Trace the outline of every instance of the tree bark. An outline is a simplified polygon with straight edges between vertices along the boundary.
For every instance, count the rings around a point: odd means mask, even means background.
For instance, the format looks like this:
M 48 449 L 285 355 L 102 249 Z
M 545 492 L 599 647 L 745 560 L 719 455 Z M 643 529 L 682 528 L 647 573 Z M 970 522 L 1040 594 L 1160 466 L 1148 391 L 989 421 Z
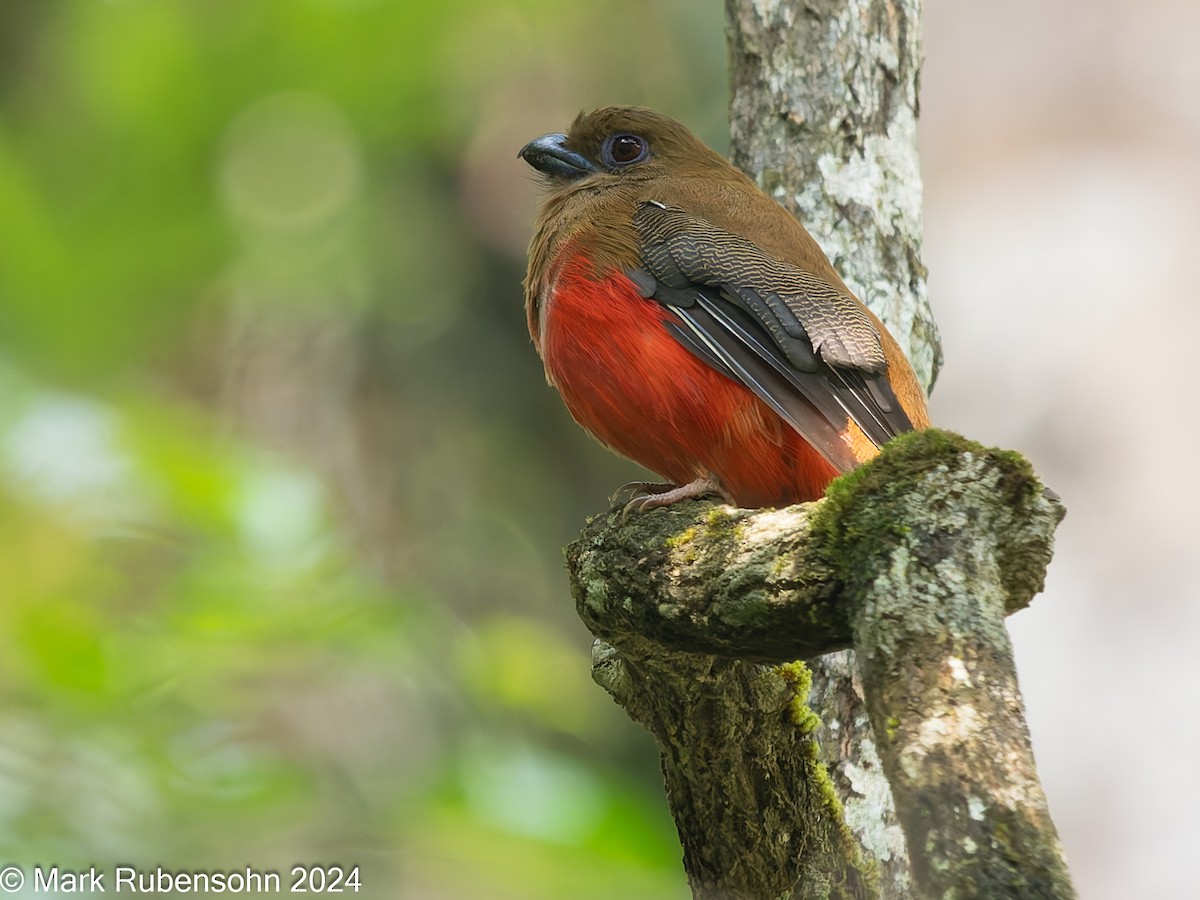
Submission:
M 744 898 L 909 896 L 913 890 L 876 851 L 880 830 L 854 821 L 879 814 L 867 795 L 853 811 L 822 762 L 820 720 L 804 703 L 811 687 L 807 667 L 784 661 L 801 654 L 854 644 L 872 733 L 914 855 L 912 868 L 920 897 L 1070 897 L 1070 881 L 1037 777 L 1003 617 L 1026 605 L 1041 588 L 1062 506 L 1017 454 L 992 450 L 932 429 L 894 440 L 877 459 L 835 483 L 825 500 L 781 510 L 735 510 L 695 502 L 627 519 L 616 513 L 593 520 L 567 553 L 577 610 L 597 638 L 594 676 L 660 743 L 669 802 L 683 842 L 685 866 L 696 897 Z
M 920 0 L 726 0 L 727 38 L 731 54 L 731 158 L 808 227 L 852 290 L 873 309 L 904 348 L 926 390 L 932 388 L 942 361 L 942 352 L 926 289 L 926 270 L 921 261 L 922 191 L 916 142 L 921 62 Z M 853 655 L 847 652 L 810 659 L 814 687 L 809 701 L 822 723 L 818 742 L 854 832 L 880 868 L 882 897 L 908 897 L 910 890 L 907 851 L 863 701 Z
M 1074 895 L 1033 763 L 1003 615 L 1024 605 L 1040 589 L 1061 507 L 1019 458 L 933 430 L 894 441 L 879 458 L 836 483 L 825 500 L 777 511 L 732 510 L 693 503 L 624 520 L 612 514 L 592 522 L 567 554 L 579 614 L 597 637 L 593 675 L 660 744 L 668 797 L 694 896 L 708 898 L 975 896 L 1066 897 Z M 920 48 L 917 0 L 726 0 L 731 59 L 733 160 L 807 224 L 848 283 L 906 347 L 922 382 L 931 387 L 942 358 L 920 261 L 921 191 L 915 144 Z M 786 661 L 854 646 L 859 651 L 816 656 L 807 666 Z

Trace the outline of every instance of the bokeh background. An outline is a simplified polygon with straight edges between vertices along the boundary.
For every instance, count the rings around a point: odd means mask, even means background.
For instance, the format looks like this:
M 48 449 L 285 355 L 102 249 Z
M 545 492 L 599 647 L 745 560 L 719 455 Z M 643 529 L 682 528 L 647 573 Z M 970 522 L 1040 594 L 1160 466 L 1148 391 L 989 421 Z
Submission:
M 196 870 L 359 864 L 366 898 L 684 898 L 687 894 L 651 744 L 588 679 L 588 636 L 571 611 L 559 550 L 616 485 L 638 473 L 585 438 L 546 386 L 524 330 L 519 280 L 538 187 L 514 153 L 529 138 L 564 127 L 578 110 L 612 102 L 645 103 L 677 116 L 723 150 L 726 96 L 721 4 L 674 0 L 547 4 L 541 0 L 47 0 L 0 4 L 0 857 L 25 865 L 132 864 Z M 1024 450 L 1069 506 L 1045 595 L 1010 621 L 1043 780 L 1083 897 L 1193 896 L 1190 860 L 1199 841 L 1194 684 L 1200 679 L 1195 365 L 1197 245 L 1200 231 L 1200 5 L 1184 0 L 957 3 L 928 3 L 921 129 L 930 284 L 947 358 L 932 404 L 935 421 L 985 442 Z

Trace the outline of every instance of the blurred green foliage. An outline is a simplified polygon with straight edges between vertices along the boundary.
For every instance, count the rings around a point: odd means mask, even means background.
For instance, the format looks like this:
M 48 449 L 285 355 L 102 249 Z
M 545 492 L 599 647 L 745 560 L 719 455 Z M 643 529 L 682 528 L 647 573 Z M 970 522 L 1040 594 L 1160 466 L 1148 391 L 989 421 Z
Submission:
M 48 0 L 0 5 L 0 857 L 28 866 L 131 863 L 188 869 L 360 864 L 364 897 L 661 898 L 687 895 L 651 744 L 588 679 L 588 637 L 571 612 L 559 550 L 612 487 L 636 473 L 580 434 L 546 386 L 524 330 L 519 279 L 536 190 L 514 153 L 526 139 L 565 127 L 576 110 L 610 102 L 641 102 L 681 116 L 721 147 L 726 99 L 720 5 L 681 1 L 548 4 L 526 0 Z

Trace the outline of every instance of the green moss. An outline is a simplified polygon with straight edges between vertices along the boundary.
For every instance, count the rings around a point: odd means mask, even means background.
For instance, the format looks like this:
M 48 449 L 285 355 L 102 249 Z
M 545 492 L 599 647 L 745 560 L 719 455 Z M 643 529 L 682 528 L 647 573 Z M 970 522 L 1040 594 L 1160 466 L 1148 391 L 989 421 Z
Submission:
M 667 549 L 673 551 L 686 544 L 693 542 L 697 536 L 697 529 L 694 527 L 690 527 L 679 533 L 668 536 L 664 542 Z
M 741 536 L 741 522 L 725 508 L 720 506 L 712 506 L 704 514 L 700 524 L 689 524 L 663 540 L 662 546 L 667 551 L 676 555 L 677 560 L 685 564 L 694 563 L 700 556 L 700 548 L 723 543 L 735 543 Z M 694 522 L 695 514 L 689 502 L 672 508 L 668 513 L 677 515 L 680 524 Z
M 705 537 L 712 541 L 728 538 L 740 538 L 742 529 L 741 522 L 724 507 L 716 506 L 709 510 L 704 517 L 705 531 Z
M 1042 486 L 1029 461 L 1017 451 L 1007 450 L 992 450 L 992 454 L 1001 465 L 1000 489 L 1014 502 L 1027 502 L 1035 498 Z
M 808 707 L 807 700 L 812 684 L 812 673 L 801 660 L 780 665 L 777 669 L 791 690 L 793 695 L 789 704 L 789 717 L 803 735 L 810 735 L 820 726 L 820 718 Z
M 999 489 L 1010 503 L 1028 503 L 1042 488 L 1027 459 L 1013 451 L 993 450 L 948 431 L 927 429 L 900 435 L 886 445 L 879 456 L 834 481 L 827 490 L 825 501 L 818 506 L 813 519 L 812 533 L 815 540 L 823 542 L 823 550 L 832 565 L 848 577 L 863 571 L 862 564 L 875 557 L 878 541 L 906 534 L 907 526 L 893 502 L 915 490 L 920 480 L 940 466 L 954 468 L 964 455 L 991 457 L 1000 471 Z
M 688 524 L 680 530 L 664 539 L 662 545 L 665 550 L 673 555 L 676 562 L 686 565 L 693 564 L 713 546 L 735 544 L 742 536 L 742 525 L 738 518 L 722 506 L 713 506 L 702 515 L 701 524 Z M 682 510 L 679 514 L 681 524 L 695 522 L 695 510 Z M 680 509 L 691 504 L 679 504 Z M 678 511 L 673 507 L 672 512 Z
M 830 878 L 822 885 L 809 884 L 803 896 L 822 897 L 860 896 L 860 890 L 865 884 L 871 897 L 878 893 L 879 868 L 876 861 L 865 856 L 858 841 L 846 824 L 844 808 L 829 772 L 821 758 L 815 732 L 820 725 L 820 719 L 806 704 L 812 685 L 812 674 L 803 661 L 795 661 L 775 667 L 775 671 L 784 679 L 793 694 L 788 709 L 789 718 L 797 727 L 800 736 L 795 749 L 804 766 L 806 784 L 811 791 L 810 798 L 827 810 L 831 830 L 824 839 L 838 844 L 841 848 L 831 857 L 846 860 L 848 864 L 843 871 L 826 873 Z
M 914 481 L 940 465 L 952 467 L 962 455 L 987 456 L 995 461 L 1001 472 L 1000 488 L 1011 501 L 1018 502 L 1032 498 L 1042 488 L 1030 463 L 1017 451 L 990 448 L 949 431 L 931 428 L 902 434 L 889 442 L 878 457 L 835 481 L 827 495 L 846 499 L 848 494 L 863 490 L 887 492 L 893 494 L 910 489 Z
M 900 720 L 894 716 L 890 716 L 887 721 L 886 728 L 887 738 L 890 744 L 894 739 L 895 735 L 900 725 Z

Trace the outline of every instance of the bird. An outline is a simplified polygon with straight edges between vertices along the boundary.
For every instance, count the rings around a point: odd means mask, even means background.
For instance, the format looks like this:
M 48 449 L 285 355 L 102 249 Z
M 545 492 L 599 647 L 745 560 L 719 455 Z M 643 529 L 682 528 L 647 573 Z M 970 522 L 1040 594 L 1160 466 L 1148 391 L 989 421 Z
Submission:
M 821 498 L 833 479 L 877 455 L 882 444 L 902 432 L 929 427 L 925 393 L 898 343 L 874 314 L 851 292 L 805 227 L 733 164 L 667 115 L 643 107 L 609 106 L 578 115 L 568 132 L 547 134 L 530 141 L 519 152 L 547 187 L 533 229 L 524 288 L 528 329 L 547 376 L 575 421 L 604 445 L 665 479 L 667 483 L 632 482 L 626 512 L 667 506 L 686 499 L 714 496 L 742 508 L 780 507 Z

